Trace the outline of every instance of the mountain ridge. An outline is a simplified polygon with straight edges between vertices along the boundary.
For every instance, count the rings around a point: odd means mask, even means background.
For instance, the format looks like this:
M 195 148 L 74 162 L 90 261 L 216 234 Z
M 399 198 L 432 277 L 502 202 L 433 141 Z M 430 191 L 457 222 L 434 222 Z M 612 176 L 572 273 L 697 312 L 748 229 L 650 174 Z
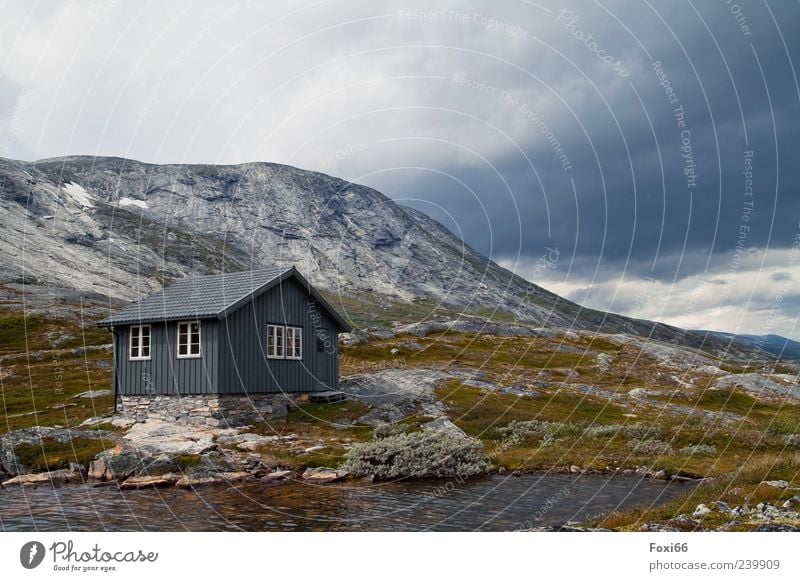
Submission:
M 377 190 L 322 173 L 270 162 L 249 162 L 233 165 L 189 164 L 153 164 L 117 157 L 70 156 L 27 162 L 0 158 L 0 198 L 6 228 L 0 229 L 0 241 L 7 250 L 0 257 L 0 282 L 28 281 L 38 286 L 72 288 L 128 301 L 138 299 L 182 276 L 249 269 L 272 264 L 294 264 L 314 284 L 330 292 L 377 301 L 425 302 L 467 312 L 505 313 L 528 325 L 638 335 L 698 347 L 709 341 L 717 349 L 726 349 L 725 343 L 667 325 L 584 308 L 517 276 L 467 245 L 444 226 L 417 209 L 402 207 Z

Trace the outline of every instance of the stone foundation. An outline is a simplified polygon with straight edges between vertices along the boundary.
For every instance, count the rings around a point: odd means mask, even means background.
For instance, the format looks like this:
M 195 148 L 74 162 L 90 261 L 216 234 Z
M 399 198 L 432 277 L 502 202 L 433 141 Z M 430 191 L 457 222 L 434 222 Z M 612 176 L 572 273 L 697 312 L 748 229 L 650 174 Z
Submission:
M 246 396 L 230 395 L 177 395 L 131 396 L 125 395 L 117 397 L 117 416 L 141 422 L 151 418 L 197 425 L 218 426 L 222 427 L 248 425 L 282 418 L 287 415 L 287 407 L 290 403 L 308 398 L 306 394 L 289 395 L 281 394 L 255 394 Z

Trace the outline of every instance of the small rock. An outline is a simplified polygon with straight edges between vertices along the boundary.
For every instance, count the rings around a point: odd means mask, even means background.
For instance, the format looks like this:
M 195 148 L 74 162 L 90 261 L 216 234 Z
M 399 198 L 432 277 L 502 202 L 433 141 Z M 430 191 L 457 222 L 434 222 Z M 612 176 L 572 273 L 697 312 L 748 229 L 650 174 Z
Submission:
M 99 480 L 105 480 L 107 472 L 107 465 L 103 459 L 96 459 L 90 462 L 88 472 L 88 477 L 92 479 Z
M 577 474 L 582 473 L 582 469 L 578 466 L 577 465 L 573 465 L 569 467 L 569 472 L 573 474 Z
M 769 481 L 763 481 L 759 484 L 763 485 L 783 489 L 789 488 L 789 483 L 784 480 L 771 480 Z
M 180 477 L 174 474 L 163 474 L 165 475 L 153 476 L 140 476 L 130 477 L 120 484 L 120 489 L 125 490 L 136 490 L 146 488 L 155 488 L 171 486 L 175 485 Z
M 278 482 L 287 480 L 292 473 L 291 471 L 287 470 L 278 470 L 262 477 L 260 480 L 262 484 L 274 484 Z
M 666 470 L 662 469 L 655 472 L 652 476 L 652 478 L 658 480 L 667 480 L 671 477 L 670 476 Z
M 210 484 L 217 484 L 221 482 L 218 478 L 209 477 L 192 478 L 185 476 L 176 481 L 175 486 L 179 488 L 187 489 Z
M 237 445 L 237 449 L 244 451 L 248 451 L 253 452 L 260 448 L 263 444 L 257 441 L 247 441 L 241 443 Z
M 715 510 L 726 513 L 730 513 L 733 511 L 732 510 L 729 504 L 725 502 L 721 501 L 717 501 L 713 503 L 712 503 Z
M 782 505 L 783 508 L 788 509 L 794 509 L 800 506 L 800 496 L 797 495 L 785 501 Z
M 311 453 L 322 450 L 326 448 L 326 446 L 322 445 L 316 445 L 305 449 L 305 450 L 302 452 L 306 454 Z
M 749 515 L 751 511 L 748 507 L 744 506 L 737 506 L 731 511 L 731 515 L 735 517 L 741 517 Z
M 392 348 L 390 351 L 391 355 L 398 355 L 402 352 L 397 348 Z
M 339 471 L 328 468 L 308 468 L 302 475 L 303 480 L 311 483 L 320 484 L 324 484 L 336 482 L 343 480 L 349 473 L 345 471 Z
M 711 513 L 713 511 L 709 507 L 704 504 L 698 504 L 692 515 L 694 518 L 703 517 Z
M 234 482 L 251 479 L 254 476 L 250 473 L 245 471 L 236 471 L 232 472 L 222 472 L 218 474 L 218 478 L 227 482 Z
M 695 520 L 684 514 L 681 514 L 669 520 L 665 524 L 674 530 L 681 531 L 691 531 L 695 530 L 699 527 L 700 523 L 699 521 Z
M 130 427 L 136 423 L 136 419 L 130 418 L 117 417 L 111 420 L 112 426 L 124 429 L 126 429 Z
M 112 394 L 111 390 L 89 390 L 91 391 L 86 391 L 73 396 L 73 398 L 87 398 L 92 399 L 100 397 L 111 396 Z
M 78 426 L 85 427 L 89 427 L 110 421 L 108 417 L 93 417 L 85 420 Z
M 48 472 L 32 474 L 27 474 L 19 475 L 3 482 L 2 487 L 19 486 L 31 486 L 47 484 L 54 486 L 59 486 L 69 482 L 68 471 L 64 470 L 57 470 Z

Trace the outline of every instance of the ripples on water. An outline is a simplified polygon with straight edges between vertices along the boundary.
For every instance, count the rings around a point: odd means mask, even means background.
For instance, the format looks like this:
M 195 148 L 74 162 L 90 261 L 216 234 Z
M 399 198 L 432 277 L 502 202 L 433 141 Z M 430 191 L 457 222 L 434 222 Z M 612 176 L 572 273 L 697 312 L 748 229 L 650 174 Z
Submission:
M 398 482 L 364 485 L 315 486 L 297 482 L 269 487 L 254 483 L 232 486 L 209 486 L 193 490 L 165 489 L 122 492 L 112 487 L 67 486 L 55 489 L 47 487 L 0 490 L 0 527 L 4 530 L 212 531 L 235 530 L 260 531 L 464 531 L 468 530 L 507 531 L 534 526 L 558 525 L 581 520 L 599 513 L 626 508 L 661 504 L 689 488 L 684 484 L 671 484 L 634 477 L 610 477 L 591 475 L 535 474 L 519 477 L 493 476 L 460 482 L 455 480 Z

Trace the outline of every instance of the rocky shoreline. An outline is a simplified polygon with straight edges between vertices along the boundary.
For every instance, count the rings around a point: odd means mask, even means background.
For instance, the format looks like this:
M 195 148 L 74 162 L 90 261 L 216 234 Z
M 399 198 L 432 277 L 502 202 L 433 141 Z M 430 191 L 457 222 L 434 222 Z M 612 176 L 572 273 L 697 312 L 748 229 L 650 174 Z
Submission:
M 257 450 L 267 444 L 292 443 L 297 436 L 262 435 L 250 432 L 248 428 L 223 428 L 200 426 L 193 429 L 155 420 L 132 424 L 120 417 L 113 421 L 116 426 L 128 426 L 125 432 L 38 427 L 20 430 L 3 435 L 0 439 L 0 487 L 27 486 L 59 486 L 73 484 L 100 486 L 116 485 L 122 490 L 134 490 L 150 487 L 176 486 L 181 488 L 259 480 L 270 485 L 292 481 L 303 481 L 315 484 L 327 484 L 348 481 L 373 481 L 374 474 L 354 475 L 340 468 L 314 467 L 299 470 L 266 461 Z M 45 441 L 66 443 L 81 440 L 106 441 L 110 447 L 99 453 L 86 465 L 70 462 L 69 467 L 52 470 L 37 471 L 21 462 L 14 452 L 21 445 L 37 445 Z M 586 469 L 573 465 L 541 470 L 507 470 L 503 467 L 485 470 L 473 476 L 482 476 L 492 473 L 513 477 L 537 473 L 636 476 L 669 482 L 710 482 L 714 480 L 683 472 L 674 473 L 642 467 L 635 469 Z

